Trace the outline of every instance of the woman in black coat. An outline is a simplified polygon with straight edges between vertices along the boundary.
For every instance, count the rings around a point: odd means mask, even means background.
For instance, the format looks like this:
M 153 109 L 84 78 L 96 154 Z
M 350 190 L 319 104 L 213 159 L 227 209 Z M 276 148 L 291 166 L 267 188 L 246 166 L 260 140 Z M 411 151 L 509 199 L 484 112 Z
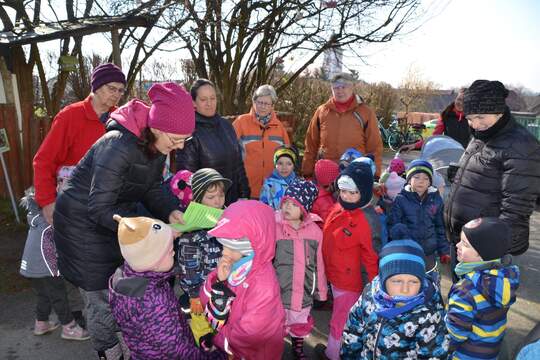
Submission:
M 113 358 L 122 352 L 114 332 L 118 331 L 108 304 L 108 279 L 123 261 L 117 239 L 117 222 L 113 220 L 113 215 L 117 214 L 124 217 L 137 216 L 137 203 L 142 202 L 153 216 L 169 223 L 182 222 L 182 213 L 175 209 L 175 203 L 160 188 L 166 156 L 173 149 L 182 149 L 194 129 L 194 114 L 189 94 L 176 83 L 155 84 L 147 93 L 152 101 L 151 107 L 138 100 L 133 100 L 113 113 L 106 127 L 107 131 L 90 149 L 77 166 L 62 193 L 58 196 L 54 216 L 54 238 L 57 248 L 59 269 L 63 276 L 81 290 L 87 311 L 87 323 L 94 347 L 100 357 Z
M 243 163 L 241 148 L 231 123 L 217 114 L 217 98 L 214 84 L 207 79 L 198 79 L 191 88 L 191 95 L 196 111 L 196 125 L 192 140 L 180 151 L 176 151 L 176 162 L 177 170 L 186 169 L 194 172 L 201 168 L 212 168 L 219 172 L 222 176 L 231 180 L 232 184 L 227 193 L 225 204 L 229 205 L 240 198 L 250 198 L 250 190 Z
M 509 91 L 498 81 L 477 80 L 464 93 L 464 112 L 471 128 L 472 139 L 460 160 L 445 207 L 445 222 L 448 234 L 455 248 L 463 225 L 469 221 L 481 217 L 498 217 L 511 226 L 513 243 L 509 253 L 516 255 L 524 253 L 529 247 L 529 219 L 534 209 L 536 199 L 540 193 L 540 145 L 537 139 L 514 120 L 505 102 Z

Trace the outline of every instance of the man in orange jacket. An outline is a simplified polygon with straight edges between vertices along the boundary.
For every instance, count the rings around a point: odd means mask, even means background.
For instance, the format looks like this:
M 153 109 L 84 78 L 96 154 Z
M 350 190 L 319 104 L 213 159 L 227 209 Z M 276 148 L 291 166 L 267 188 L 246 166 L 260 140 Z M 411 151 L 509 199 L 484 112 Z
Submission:
M 363 102 L 362 98 L 354 93 L 354 80 L 350 74 L 340 73 L 332 78 L 331 83 L 333 96 L 324 104 L 318 107 L 310 122 L 305 139 L 305 149 L 302 167 L 303 175 L 309 177 L 313 175 L 314 165 L 317 160 L 323 158 L 338 162 L 341 155 L 348 148 L 355 148 L 364 154 L 371 154 L 375 157 L 376 177 L 380 176 L 383 146 L 375 112 Z

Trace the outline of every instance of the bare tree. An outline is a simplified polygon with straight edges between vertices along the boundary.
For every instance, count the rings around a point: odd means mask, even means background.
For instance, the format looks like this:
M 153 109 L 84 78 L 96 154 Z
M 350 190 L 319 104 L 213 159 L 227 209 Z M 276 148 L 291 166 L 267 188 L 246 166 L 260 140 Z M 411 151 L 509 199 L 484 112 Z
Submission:
M 397 104 L 398 98 L 397 91 L 390 84 L 382 82 L 371 84 L 364 86 L 365 100 L 372 108 L 376 113 L 377 117 L 382 120 L 383 123 L 387 128 L 390 123 Z
M 245 111 L 246 100 L 256 87 L 265 83 L 274 83 L 279 93 L 296 80 L 326 49 L 339 48 L 356 51 L 368 43 L 382 43 L 390 41 L 400 34 L 407 31 L 421 13 L 420 0 L 353 1 L 342 1 L 274 0 L 270 1 L 207 1 L 185 0 L 184 3 L 190 19 L 185 26 L 176 30 L 178 37 L 183 40 L 194 62 L 198 76 L 208 78 L 216 83 L 222 94 L 221 109 L 224 114 L 232 114 Z M 274 77 L 275 70 L 289 57 L 294 55 L 302 58 L 301 64 L 283 77 Z
M 402 110 L 406 113 L 410 111 L 417 111 L 421 112 L 426 110 L 426 103 L 427 97 L 433 93 L 436 87 L 436 85 L 431 81 L 424 78 L 422 73 L 418 67 L 411 66 L 405 75 L 400 85 L 400 101 L 403 106 Z

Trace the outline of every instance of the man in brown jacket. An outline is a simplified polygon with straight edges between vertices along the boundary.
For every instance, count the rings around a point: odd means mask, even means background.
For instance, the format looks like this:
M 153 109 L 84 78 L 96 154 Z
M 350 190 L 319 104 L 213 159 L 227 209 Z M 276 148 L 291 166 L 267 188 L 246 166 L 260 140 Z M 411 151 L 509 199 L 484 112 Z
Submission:
M 317 160 L 323 158 L 337 162 L 344 151 L 349 148 L 355 148 L 365 155 L 371 154 L 375 157 L 376 171 L 376 176 L 380 176 L 383 146 L 374 111 L 365 104 L 360 96 L 354 94 L 354 80 L 350 74 L 340 73 L 332 78 L 331 83 L 333 96 L 324 104 L 319 106 L 312 118 L 305 137 L 305 149 L 302 167 L 303 175 L 309 177 L 313 175 L 314 165 Z

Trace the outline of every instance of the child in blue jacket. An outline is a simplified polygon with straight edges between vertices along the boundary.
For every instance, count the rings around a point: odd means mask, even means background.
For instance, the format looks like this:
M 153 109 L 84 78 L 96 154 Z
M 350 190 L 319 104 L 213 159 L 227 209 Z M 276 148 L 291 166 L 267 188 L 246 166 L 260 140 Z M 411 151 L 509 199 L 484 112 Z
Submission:
M 398 224 L 403 224 L 407 226 L 413 240 L 419 243 L 423 248 L 426 259 L 426 271 L 432 270 L 436 264 L 436 254 L 440 257 L 442 263 L 449 263 L 450 259 L 449 252 L 449 244 L 446 238 L 443 216 L 444 203 L 437 189 L 432 186 L 433 172 L 432 165 L 427 161 L 419 159 L 412 161 L 407 171 L 407 186 L 397 195 L 389 215 L 389 229 L 392 234 L 392 228 Z
M 274 153 L 274 164 L 275 168 L 271 175 L 267 178 L 265 180 L 260 193 L 260 201 L 270 206 L 275 210 L 279 210 L 281 201 L 287 188 L 297 177 L 295 171 L 295 166 L 297 159 L 296 152 L 289 146 L 285 145 L 277 148 Z

